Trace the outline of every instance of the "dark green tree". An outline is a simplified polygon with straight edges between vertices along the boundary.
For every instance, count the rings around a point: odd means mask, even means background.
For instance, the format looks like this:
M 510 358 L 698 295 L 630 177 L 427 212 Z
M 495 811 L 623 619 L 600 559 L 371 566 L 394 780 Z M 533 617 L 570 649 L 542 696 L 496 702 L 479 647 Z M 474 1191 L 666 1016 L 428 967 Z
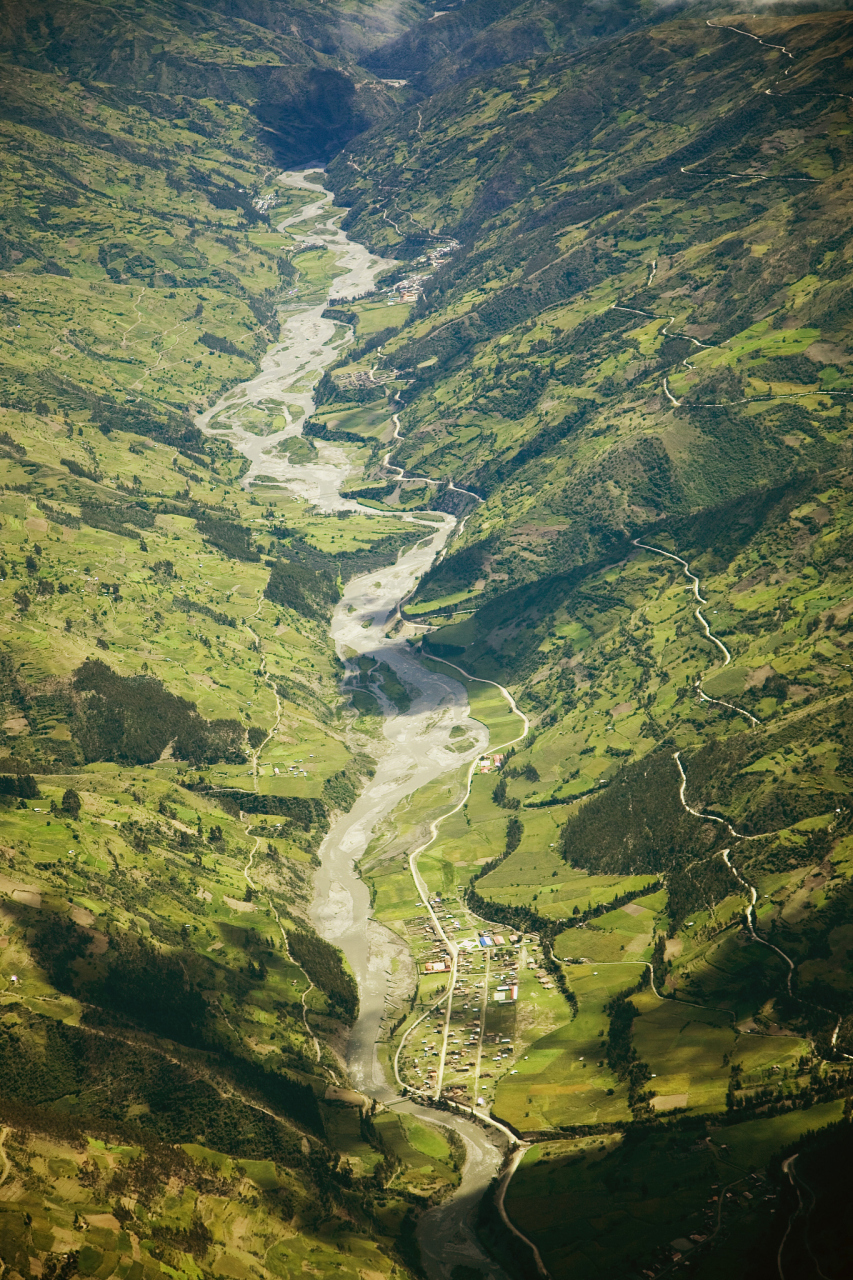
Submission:
M 67 788 L 63 795 L 61 808 L 63 813 L 69 815 L 72 819 L 77 820 L 81 812 L 82 804 L 79 794 L 74 788 Z

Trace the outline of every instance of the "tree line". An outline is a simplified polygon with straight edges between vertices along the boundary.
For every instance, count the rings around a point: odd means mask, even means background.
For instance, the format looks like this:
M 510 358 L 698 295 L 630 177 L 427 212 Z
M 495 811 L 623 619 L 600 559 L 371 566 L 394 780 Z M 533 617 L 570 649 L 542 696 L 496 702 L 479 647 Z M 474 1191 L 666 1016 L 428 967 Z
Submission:
M 319 936 L 304 929 L 292 929 L 287 931 L 287 941 L 290 954 L 311 980 L 326 996 L 332 1013 L 348 1025 L 353 1025 L 358 1015 L 359 1003 L 357 984 L 351 974 L 345 969 L 340 951 Z
M 146 675 L 120 676 L 100 659 L 87 659 L 74 673 L 72 684 L 73 713 L 70 733 L 83 752 L 85 761 L 112 760 L 121 763 L 142 764 L 156 761 L 168 745 L 174 743 L 174 755 L 196 766 L 223 761 L 239 764 L 245 757 L 243 724 L 233 719 L 208 721 L 199 714 L 194 703 L 169 692 L 157 678 Z

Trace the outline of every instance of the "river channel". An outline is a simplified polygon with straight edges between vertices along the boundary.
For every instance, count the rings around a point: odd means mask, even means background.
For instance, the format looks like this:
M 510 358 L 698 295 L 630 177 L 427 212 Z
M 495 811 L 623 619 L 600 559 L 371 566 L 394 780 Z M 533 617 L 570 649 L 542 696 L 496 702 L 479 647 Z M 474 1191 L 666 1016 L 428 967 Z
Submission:
M 401 514 L 400 519 L 422 526 L 424 537 L 392 565 L 349 581 L 332 618 L 331 631 L 339 656 L 353 669 L 353 652 L 387 662 L 405 684 L 418 691 L 405 715 L 383 700 L 385 745 L 374 775 L 350 812 L 336 822 L 321 847 L 311 917 L 318 932 L 343 951 L 358 981 L 361 1011 L 348 1043 L 347 1066 L 354 1087 L 383 1104 L 453 1128 L 466 1143 L 467 1160 L 457 1193 L 421 1218 L 418 1235 L 424 1266 L 431 1280 L 449 1280 L 453 1266 L 467 1263 L 494 1280 L 509 1280 L 505 1271 L 482 1251 L 471 1223 L 482 1194 L 499 1169 L 502 1154 L 480 1126 L 456 1116 L 436 1112 L 399 1097 L 393 1082 L 387 1079 L 376 1054 L 394 960 L 400 957 L 401 939 L 372 919 L 368 892 L 356 866 L 380 824 L 407 795 L 483 752 L 488 740 L 484 727 L 470 718 L 466 691 L 458 681 L 429 671 L 417 661 L 404 640 L 384 634 L 398 606 L 445 545 L 457 520 L 444 514 L 440 524 Z M 301 432 L 302 421 L 313 409 L 313 388 L 350 339 L 321 314 L 326 303 L 282 312 L 281 340 L 268 350 L 257 376 L 233 389 L 197 420 L 208 433 L 222 431 L 251 464 L 243 485 L 261 476 L 325 512 L 368 509 L 341 497 L 340 489 L 352 469 L 342 448 L 317 440 L 317 462 L 291 464 L 281 445 Z M 325 243 L 342 272 L 333 281 L 330 297 L 349 298 L 370 291 L 378 274 L 392 265 L 348 238 L 338 225 L 342 214 L 331 212 L 332 196 L 302 173 L 282 174 L 281 183 L 318 196 L 277 226 L 279 230 L 298 226 L 304 243 Z M 275 435 L 259 436 L 247 428 L 259 410 L 284 415 L 287 426 Z M 466 756 L 450 750 L 451 729 L 461 725 L 477 744 Z

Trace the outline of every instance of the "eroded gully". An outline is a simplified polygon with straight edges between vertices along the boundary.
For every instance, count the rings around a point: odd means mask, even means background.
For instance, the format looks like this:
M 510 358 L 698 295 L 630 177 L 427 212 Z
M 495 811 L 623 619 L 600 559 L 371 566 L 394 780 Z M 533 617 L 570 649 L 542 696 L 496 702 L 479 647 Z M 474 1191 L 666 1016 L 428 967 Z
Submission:
M 432 525 L 402 513 L 400 519 L 421 526 L 424 537 L 394 564 L 349 581 L 334 613 L 330 630 L 340 656 L 354 669 L 353 652 L 387 662 L 402 681 L 419 692 L 404 716 L 383 700 L 385 747 L 374 775 L 350 812 L 338 819 L 323 843 L 310 914 L 317 931 L 344 952 L 360 986 L 360 1013 L 348 1045 L 347 1065 L 354 1087 L 384 1104 L 453 1128 L 465 1142 L 467 1158 L 460 1187 L 452 1197 L 423 1216 L 418 1229 L 422 1256 L 430 1280 L 448 1280 L 454 1265 L 471 1264 L 493 1280 L 509 1280 L 504 1270 L 484 1253 L 473 1232 L 473 1216 L 480 1198 L 499 1169 L 503 1154 L 482 1127 L 459 1116 L 436 1112 L 399 1097 L 380 1064 L 377 1053 L 392 973 L 412 964 L 399 938 L 372 919 L 368 889 L 358 875 L 357 865 L 379 825 L 405 797 L 444 774 L 454 773 L 487 747 L 484 726 L 470 719 L 465 688 L 449 676 L 433 673 L 418 663 L 404 641 L 384 634 L 399 605 L 441 551 L 457 522 L 450 514 Z M 256 377 L 233 389 L 197 420 L 207 433 L 227 432 L 227 438 L 251 463 L 244 487 L 261 475 L 326 513 L 350 509 L 375 514 L 339 494 L 351 468 L 344 450 L 317 440 L 317 462 L 293 464 L 280 448 L 288 438 L 301 434 L 302 420 L 313 410 L 313 387 L 350 338 L 322 314 L 325 303 L 312 306 L 295 306 L 282 317 L 281 341 L 270 348 Z M 300 228 L 305 242 L 324 242 L 341 269 L 330 291 L 335 298 L 354 297 L 372 288 L 376 275 L 390 264 L 349 239 L 338 225 L 340 215 L 331 213 L 332 196 L 301 173 L 282 174 L 281 183 L 318 196 L 277 226 Z M 286 427 L 274 435 L 259 436 L 247 428 L 257 422 L 258 410 L 285 415 Z M 451 729 L 462 725 L 476 744 L 466 756 L 450 751 Z

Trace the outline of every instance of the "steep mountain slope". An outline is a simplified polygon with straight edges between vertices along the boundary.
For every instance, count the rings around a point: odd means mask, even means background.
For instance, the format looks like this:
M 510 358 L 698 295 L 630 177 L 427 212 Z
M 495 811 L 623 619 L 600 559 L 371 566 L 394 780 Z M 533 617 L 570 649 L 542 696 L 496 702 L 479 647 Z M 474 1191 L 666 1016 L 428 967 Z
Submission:
M 159 116 L 181 114 L 177 99 L 213 100 L 221 106 L 236 104 L 249 107 L 269 133 L 267 141 L 284 165 L 316 161 L 334 153 L 347 138 L 396 111 L 393 92 L 355 63 L 346 30 L 335 40 L 336 11 L 306 3 L 285 22 L 277 9 L 271 16 L 262 5 L 239 12 L 227 5 L 220 14 L 206 6 L 129 2 L 115 6 L 94 0 L 70 0 L 64 4 L 33 0 L 25 5 L 9 4 L 0 7 L 0 45 L 3 62 L 111 86 L 113 94 Z M 365 4 L 360 48 L 369 47 L 373 5 Z M 380 20 L 377 39 L 385 32 L 384 22 Z
M 424 661 L 463 679 L 493 750 L 404 801 L 374 838 L 361 867 L 376 914 L 423 964 L 386 1024 L 378 1054 L 417 1093 L 490 1111 L 527 1139 L 525 1158 L 482 1207 L 480 1229 L 505 1267 L 530 1264 L 497 1206 L 537 1244 L 551 1275 L 617 1279 L 678 1269 L 706 1277 L 846 1274 L 850 1251 L 842 1210 L 853 1106 L 851 625 L 850 260 L 850 15 L 640 18 L 635 8 L 470 4 L 438 17 L 419 5 L 103 5 L 7 6 L 0 98 L 3 185 L 0 380 L 0 699 L 0 1004 L 0 1259 L 19 1277 L 295 1276 L 332 1269 L 362 1280 L 416 1270 L 415 1217 L 460 1182 L 460 1144 L 349 1090 L 339 1054 L 358 1004 L 352 974 L 307 922 L 311 877 L 322 835 L 373 770 L 380 691 L 405 714 L 412 700 L 388 665 L 363 657 L 343 700 L 327 623 L 342 578 L 389 562 L 406 540 L 392 514 L 436 505 L 467 515 L 458 543 L 403 604 L 398 622 Z M 329 519 L 266 483 L 242 490 L 243 459 L 193 420 L 257 370 L 287 305 L 322 303 L 334 272 L 330 253 L 283 225 L 307 197 L 276 182 L 276 165 L 333 154 L 329 175 L 354 235 L 405 259 L 378 293 L 332 306 L 325 315 L 356 338 L 326 377 L 293 456 L 314 458 L 314 439 L 349 448 L 371 514 Z M 285 422 L 282 404 L 259 402 L 242 419 L 260 437 Z M 441 948 L 464 923 L 471 951 L 451 976 Z M 433 900 L 426 915 L 410 859 L 433 827 L 419 870 Z M 475 750 L 461 725 L 450 751 Z
M 284 6 L 272 0 L 220 0 L 211 7 L 233 18 L 237 18 L 272 31 L 297 35 L 303 44 L 326 54 L 343 57 L 366 65 L 365 58 L 371 51 L 397 38 L 402 33 L 434 12 L 423 0 L 397 0 L 392 5 L 383 0 L 316 0 L 291 0 Z
M 306 915 L 318 846 L 336 813 L 349 807 L 373 767 L 371 727 L 339 699 L 340 666 L 327 630 L 340 579 L 392 559 L 407 537 L 387 518 L 327 520 L 275 489 L 242 489 L 247 462 L 226 441 L 203 436 L 192 415 L 253 374 L 279 330 L 278 306 L 320 303 L 336 269 L 332 256 L 269 224 L 295 214 L 310 196 L 283 188 L 251 95 L 257 68 L 289 58 L 284 42 L 191 13 L 93 8 L 87 36 L 81 7 L 46 11 L 55 20 L 52 46 L 32 10 L 5 45 L 19 63 L 0 68 L 2 175 L 2 351 L 0 355 L 0 599 L 0 1060 L 0 1259 L 11 1274 L 30 1276 L 255 1274 L 279 1280 L 321 1266 L 353 1277 L 406 1275 L 413 1214 L 459 1181 L 460 1151 L 429 1127 L 367 1109 L 368 1099 L 349 1090 L 338 1053 L 358 1010 L 358 990 L 339 953 L 316 935 Z M 282 405 L 269 401 L 250 420 L 259 436 L 284 425 Z M 302 50 L 300 66 L 324 68 L 324 55 Z M 215 69 L 239 92 L 211 83 Z
M 207 452 L 194 440 L 165 444 L 115 426 L 105 437 L 84 406 L 56 413 L 46 405 L 32 412 L 4 407 L 0 661 L 2 756 L 0 760 L 0 988 L 4 1015 L 0 1040 L 4 1086 L 0 1122 L 6 1157 L 2 1258 L 24 1278 L 53 1269 L 123 1275 L 137 1263 L 150 1276 L 248 1266 L 264 1277 L 300 1275 L 307 1256 L 359 1278 L 362 1266 L 392 1276 L 400 1262 L 398 1222 L 407 1210 L 458 1179 L 458 1154 L 443 1140 L 430 1168 L 402 1122 L 387 1115 L 359 1118 L 366 1100 L 348 1090 L 335 1050 L 357 1012 L 358 992 L 338 953 L 314 934 L 307 917 L 311 870 L 334 812 L 350 805 L 374 760 L 359 750 L 338 698 L 339 666 L 325 628 L 336 589 L 332 574 L 299 564 L 300 555 L 335 569 L 321 548 L 328 532 L 297 503 L 266 505 L 239 490 L 239 466 L 228 446 Z M 386 529 L 354 518 L 339 541 L 363 557 Z M 201 502 L 202 476 L 220 488 Z M 184 470 L 197 494 L 188 500 Z
M 469 798 L 433 847 L 435 889 L 499 929 L 537 932 L 544 946 L 534 982 L 509 964 L 519 1003 L 502 1011 L 492 1109 L 536 1143 L 511 1182 L 506 1202 L 516 1223 L 537 1242 L 553 1275 L 621 1277 L 683 1265 L 698 1275 L 775 1275 L 780 1248 L 795 1271 L 808 1251 L 783 1157 L 817 1163 L 809 1131 L 828 1127 L 826 1150 L 849 1151 L 851 1016 L 847 925 L 851 863 L 849 709 L 851 260 L 849 255 L 850 15 L 803 14 L 787 17 L 679 18 L 601 43 L 585 53 L 534 58 L 465 80 L 349 146 L 329 169 L 354 233 L 409 257 L 416 286 L 430 252 L 440 260 L 407 324 L 383 337 L 378 369 L 394 381 L 392 463 L 432 482 L 432 501 L 468 502 L 464 536 L 406 603 L 404 618 L 424 625 L 423 653 L 508 687 L 532 725 L 496 777 L 473 776 Z M 405 853 L 389 834 L 367 868 L 389 917 Z M 849 1265 L 849 1244 L 809 1237 L 815 1269 Z M 834 1192 L 815 1179 L 816 1219 L 825 1223 Z M 323 406 L 330 421 L 346 398 L 340 389 Z M 388 477 L 377 449 L 374 481 Z
M 432 95 L 454 84 L 495 68 L 559 51 L 571 51 L 589 46 L 626 28 L 648 21 L 650 14 L 632 0 L 625 4 L 585 5 L 573 0 L 553 0 L 547 4 L 537 0 L 488 2 L 472 0 L 413 25 L 363 58 L 364 64 L 380 75 L 408 77 L 415 90 Z
M 350 225 L 379 244 L 395 240 L 391 217 L 413 247 L 440 233 L 459 237 L 464 246 L 430 282 L 418 317 L 386 349 L 386 359 L 409 373 L 400 460 L 413 470 L 454 476 L 487 498 L 465 528 L 470 544 L 486 537 L 497 562 L 510 536 L 530 545 L 513 558 L 512 575 L 528 576 L 585 559 L 617 532 L 665 512 L 687 511 L 834 456 L 836 421 L 844 416 L 847 261 L 843 247 L 847 173 L 847 104 L 843 62 L 852 34 L 848 18 L 794 19 L 772 39 L 789 43 L 794 60 L 745 36 L 696 21 L 668 24 L 629 36 L 575 59 L 562 57 L 499 72 L 432 100 L 392 149 L 370 134 L 370 158 L 337 159 L 331 172 L 353 206 Z M 807 412 L 796 380 L 828 391 Z

